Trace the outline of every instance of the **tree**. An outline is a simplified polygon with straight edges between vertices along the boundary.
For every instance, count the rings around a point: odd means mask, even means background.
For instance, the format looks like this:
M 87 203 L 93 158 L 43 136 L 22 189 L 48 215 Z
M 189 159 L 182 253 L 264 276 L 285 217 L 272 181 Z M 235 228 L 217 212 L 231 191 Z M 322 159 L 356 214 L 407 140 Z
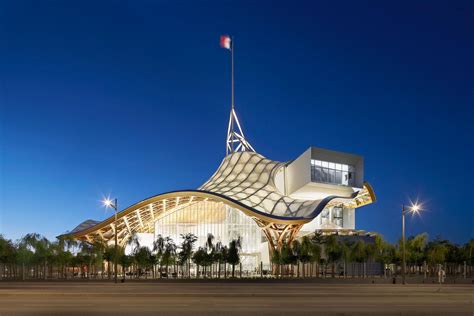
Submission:
M 64 236 L 57 239 L 57 250 L 58 262 L 60 266 L 61 264 L 61 270 L 64 278 L 67 279 L 67 271 L 69 266 L 72 262 L 73 257 L 74 257 L 72 253 L 71 254 L 71 249 L 77 247 L 77 241 L 68 236 Z
M 121 265 L 124 272 L 123 278 L 125 279 L 126 278 L 126 274 L 125 272 L 129 266 L 130 267 L 132 265 L 134 260 L 133 257 L 125 254 L 125 249 L 122 247 L 118 247 L 117 251 L 118 252 L 114 254 L 119 258 L 117 258 L 118 262 Z
M 24 281 L 26 277 L 25 275 L 26 273 L 26 267 L 32 262 L 34 254 L 28 247 L 24 239 L 17 243 L 16 248 L 16 264 L 20 265 L 21 267 L 21 279 Z
M 197 236 L 191 233 L 184 234 L 186 235 L 181 234 L 182 242 L 180 247 L 181 249 L 178 256 L 178 261 L 181 266 L 187 265 L 187 274 L 189 278 L 190 276 L 190 262 L 189 262 L 192 257 L 194 245 L 197 240 Z M 184 271 L 182 273 L 184 276 Z
M 115 262 L 115 260 L 114 260 L 116 255 L 115 252 L 115 246 L 107 245 L 105 246 L 103 257 L 104 259 L 107 263 L 107 276 L 109 280 L 111 277 L 111 267 L 113 262 Z
M 366 258 L 366 245 L 362 240 L 358 240 L 352 245 L 351 252 L 351 258 L 355 261 L 361 263 L 361 262 L 365 262 Z
M 87 278 L 90 278 L 92 262 L 93 260 L 93 249 L 92 244 L 86 241 L 81 241 L 79 246 L 81 250 L 80 249 L 81 258 L 80 263 L 82 263 L 80 269 L 82 274 L 83 272 L 84 265 L 87 265 L 87 275 L 86 273 Z
M 131 248 L 131 252 L 133 260 L 132 267 L 134 267 L 134 269 L 133 269 L 137 279 L 138 277 L 139 279 L 139 269 L 138 264 L 136 260 L 136 254 L 140 248 L 141 247 L 140 243 L 140 239 L 138 235 L 137 234 L 133 234 L 128 240 L 127 243 Z
M 393 245 L 385 241 L 383 241 L 382 245 L 382 249 L 381 253 L 379 257 L 379 261 L 385 265 L 392 263 L 395 263 L 397 259 L 396 252 L 396 247 Z
M 160 233 L 153 242 L 153 251 L 155 254 L 155 263 L 159 263 L 160 265 L 159 273 L 161 279 L 162 273 L 162 268 L 161 259 L 165 250 L 165 239 Z
M 317 250 L 319 254 L 318 258 L 316 256 L 311 260 L 318 262 L 317 270 L 316 272 L 318 276 L 319 274 L 319 264 L 325 264 L 325 260 L 321 255 L 323 251 L 324 246 L 327 240 L 327 237 L 322 234 L 319 230 L 316 230 L 313 235 L 311 239 L 312 242 L 314 246 Z
M 210 266 L 210 276 L 212 279 L 212 268 L 213 264 L 217 261 L 216 249 L 215 248 L 214 242 L 215 236 L 214 238 L 213 234 L 209 233 L 205 244 L 206 255 L 207 255 L 206 261 L 207 265 L 204 267 Z
M 311 239 L 314 244 L 322 245 L 326 243 L 327 238 L 318 230 L 317 229 L 314 233 L 314 234 Z
M 192 257 L 193 262 L 196 264 L 197 268 L 197 277 L 199 277 L 199 267 L 201 266 L 205 267 L 207 264 L 207 252 L 205 248 L 201 247 L 200 246 L 196 252 L 195 251 Z
M 97 274 L 97 267 L 100 266 L 101 272 L 101 274 L 103 274 L 104 252 L 106 248 L 106 242 L 102 239 L 99 237 L 93 240 L 91 244 L 92 249 L 91 250 L 92 254 L 92 258 L 91 258 L 93 265 L 93 275 L 96 276 Z
M 232 264 L 232 278 L 234 278 L 235 274 L 235 265 L 236 265 L 240 263 L 240 261 L 241 240 L 239 236 L 237 239 L 232 239 L 230 243 L 229 242 L 227 261 L 231 266 Z
M 274 265 L 276 265 L 276 269 L 274 269 L 273 273 L 276 274 L 278 273 L 279 276 L 281 276 L 281 266 L 283 263 L 283 262 L 280 250 L 278 249 L 274 249 L 271 254 L 271 260 Z
M 311 239 L 311 246 L 310 259 L 311 267 L 313 267 L 314 263 L 319 263 L 320 259 L 321 261 L 321 256 L 322 250 L 321 245 L 316 243 Z M 311 270 L 311 274 L 313 274 L 312 269 Z M 315 271 L 318 272 L 319 270 Z
M 8 277 L 12 277 L 14 272 L 13 271 L 14 269 L 16 256 L 17 254 L 15 246 L 11 240 L 4 238 L 0 233 L 0 281 L 6 273 L 7 267 L 8 266 Z
M 166 273 L 168 276 L 168 269 L 169 265 L 175 264 L 177 246 L 175 244 L 171 237 L 166 237 L 164 240 L 164 250 L 161 257 L 161 264 L 166 266 Z
M 339 245 L 341 253 L 341 258 L 343 259 L 344 263 L 344 269 L 343 273 L 344 278 L 346 277 L 347 273 L 347 264 L 351 259 L 351 252 L 352 242 L 346 239 L 344 239 L 339 241 Z
M 314 245 L 309 237 L 309 236 L 306 235 L 302 237 L 301 242 L 301 248 L 299 253 L 298 254 L 298 258 L 301 263 L 302 263 L 303 267 L 303 271 L 302 276 L 305 277 L 306 275 L 306 264 L 313 261 L 313 259 Z
M 228 254 L 228 248 L 220 242 L 218 242 L 215 247 L 215 251 L 214 260 L 217 261 L 218 265 L 218 278 L 220 278 L 221 274 L 221 265 L 223 262 L 225 266 L 226 264 L 226 258 Z M 224 267 L 224 272 L 225 274 L 226 270 Z
M 138 251 L 141 246 L 140 242 L 140 238 L 139 238 L 138 234 L 134 234 L 128 239 L 127 244 L 127 245 L 131 246 L 131 252 L 134 253 Z
M 153 255 L 151 251 L 148 247 L 142 246 L 135 251 L 134 255 L 135 261 L 137 264 L 139 269 L 138 273 L 139 277 L 142 273 L 145 274 L 145 278 L 147 278 L 147 270 L 152 268 L 153 266 L 154 260 Z
M 425 255 L 425 250 L 427 243 L 428 237 L 429 236 L 425 233 L 414 236 L 410 236 L 406 241 L 406 253 L 407 263 L 411 266 L 409 267 L 416 266 L 420 266 L 426 258 Z M 411 272 L 411 269 L 407 270 Z
M 35 277 L 39 278 L 41 275 L 45 280 L 47 277 L 47 270 L 48 260 L 52 256 L 50 247 L 50 243 L 48 239 L 36 233 L 29 233 L 23 237 L 22 241 L 23 245 L 29 249 L 33 252 L 32 262 L 35 267 L 34 272 Z
M 329 263 L 331 263 L 332 277 L 335 277 L 335 266 L 337 261 L 341 258 L 342 254 L 341 248 L 337 239 L 335 235 L 331 235 L 327 237 L 325 245 L 325 251 L 326 257 Z
M 428 244 L 427 251 L 427 261 L 431 264 L 441 264 L 445 262 L 447 253 L 448 253 L 448 248 L 442 243 L 436 242 L 438 241 L 433 241 Z

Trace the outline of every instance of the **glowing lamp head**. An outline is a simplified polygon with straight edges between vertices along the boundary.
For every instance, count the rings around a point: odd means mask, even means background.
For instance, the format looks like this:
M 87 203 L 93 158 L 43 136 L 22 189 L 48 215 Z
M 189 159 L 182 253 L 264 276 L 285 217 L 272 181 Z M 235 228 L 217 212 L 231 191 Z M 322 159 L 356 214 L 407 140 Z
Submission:
M 419 213 L 422 209 L 420 204 L 416 203 L 415 203 L 411 205 L 410 209 L 411 213 L 418 214 L 419 214 Z
M 112 200 L 111 200 L 108 198 L 107 198 L 102 201 L 102 202 L 105 207 L 111 207 L 113 204 Z

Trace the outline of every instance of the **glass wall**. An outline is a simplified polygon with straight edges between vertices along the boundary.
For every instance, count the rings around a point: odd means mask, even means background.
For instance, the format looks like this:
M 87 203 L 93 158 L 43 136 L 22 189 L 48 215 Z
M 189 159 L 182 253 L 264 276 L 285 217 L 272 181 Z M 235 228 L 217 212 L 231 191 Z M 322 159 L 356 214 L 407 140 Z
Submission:
M 334 227 L 334 225 L 340 228 L 344 227 L 344 221 L 343 210 L 344 210 L 342 206 L 332 206 L 334 207 L 329 207 L 322 210 L 322 211 L 318 217 L 320 218 L 320 226 L 321 228 L 325 228 Z
M 343 227 L 343 209 L 342 207 L 338 207 L 334 206 L 332 210 L 332 222 L 336 225 L 342 227 Z
M 316 182 L 334 184 L 350 186 L 355 186 L 355 170 L 354 166 L 350 165 L 311 159 L 311 181 Z
M 171 237 L 178 246 L 182 241 L 181 234 L 193 233 L 198 239 L 195 245 L 195 250 L 200 246 L 204 246 L 206 242 L 208 234 L 211 233 L 215 237 L 214 243 L 220 242 L 224 245 L 228 245 L 231 240 L 240 237 L 242 247 L 241 260 L 244 269 L 252 269 L 259 266 L 261 259 L 260 246 L 262 242 L 262 234 L 261 230 L 253 220 L 241 211 L 230 207 L 219 202 L 201 201 L 176 210 L 159 219 L 155 223 L 155 236 L 159 234 Z

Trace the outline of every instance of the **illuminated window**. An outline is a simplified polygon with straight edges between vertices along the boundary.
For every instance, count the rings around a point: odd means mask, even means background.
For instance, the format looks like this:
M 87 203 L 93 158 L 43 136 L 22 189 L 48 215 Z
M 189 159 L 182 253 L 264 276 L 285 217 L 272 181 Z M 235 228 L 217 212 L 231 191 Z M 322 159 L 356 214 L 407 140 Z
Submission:
M 343 226 L 343 208 L 339 206 L 340 207 L 334 207 L 332 210 L 332 222 L 337 225 L 341 227 Z
M 312 159 L 311 162 L 311 181 L 315 182 L 335 184 L 342 185 L 351 186 L 355 186 L 355 168 L 351 165 L 335 163 L 331 162 Z
M 329 210 L 325 209 L 321 212 L 320 221 L 321 219 L 320 225 L 324 225 L 329 223 Z

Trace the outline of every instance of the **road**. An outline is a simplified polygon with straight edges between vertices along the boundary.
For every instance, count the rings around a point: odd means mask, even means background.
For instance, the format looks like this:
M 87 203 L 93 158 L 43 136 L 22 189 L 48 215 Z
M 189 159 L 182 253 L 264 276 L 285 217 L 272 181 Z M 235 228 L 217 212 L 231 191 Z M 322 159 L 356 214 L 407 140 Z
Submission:
M 428 314 L 433 315 L 473 315 L 473 285 L 429 285 L 357 284 L 323 284 L 315 282 L 280 282 L 276 281 L 258 282 L 214 282 L 196 281 L 194 282 L 128 282 L 124 284 L 105 282 L 0 282 L 0 316 L 13 315 L 192 315 L 271 315 L 287 315 L 291 314 L 308 315 L 320 314 L 339 315 L 377 315 L 381 314 L 406 315 Z

